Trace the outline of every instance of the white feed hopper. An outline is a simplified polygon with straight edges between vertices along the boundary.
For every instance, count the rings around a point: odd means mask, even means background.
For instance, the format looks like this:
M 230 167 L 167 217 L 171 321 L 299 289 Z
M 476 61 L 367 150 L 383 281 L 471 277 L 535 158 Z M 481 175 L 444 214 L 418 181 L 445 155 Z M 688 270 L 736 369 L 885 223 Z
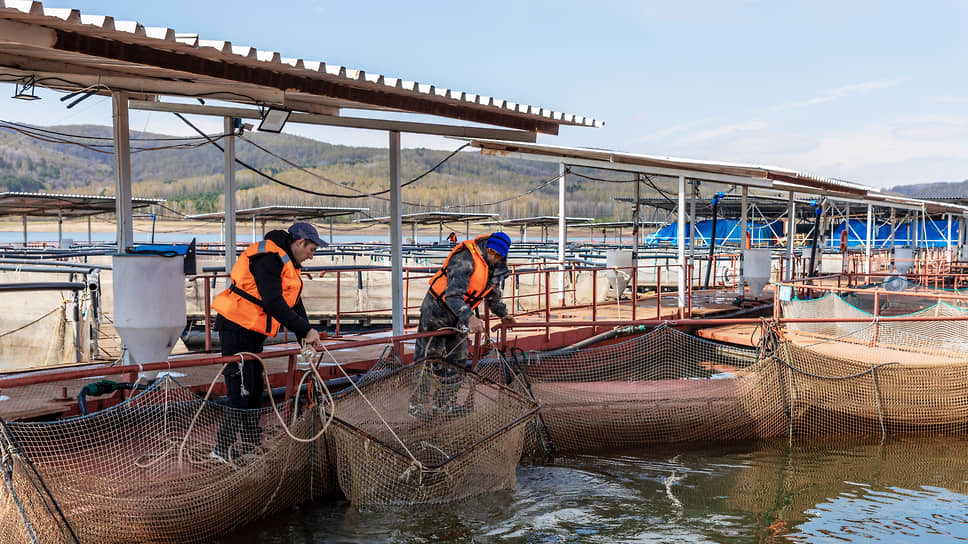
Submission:
M 764 287 L 769 283 L 771 274 L 771 268 L 772 250 L 767 248 L 757 248 L 743 250 L 743 274 L 750 290 L 750 294 L 753 298 L 757 298 L 762 295 Z
M 894 253 L 895 267 L 898 273 L 903 275 L 908 273 L 909 270 L 913 267 L 914 261 L 913 262 L 914 256 L 913 248 L 907 247 L 894 247 Z
M 113 263 L 114 324 L 128 353 L 130 363 L 165 362 L 186 325 L 186 300 L 185 296 L 184 255 L 166 256 L 142 254 L 114 255 Z
M 606 267 L 610 269 L 606 271 L 606 276 L 611 286 L 615 291 L 618 299 L 624 293 L 632 274 L 633 260 L 631 251 L 623 250 L 608 250 L 606 253 Z M 612 270 L 612 268 L 618 268 L 618 270 Z

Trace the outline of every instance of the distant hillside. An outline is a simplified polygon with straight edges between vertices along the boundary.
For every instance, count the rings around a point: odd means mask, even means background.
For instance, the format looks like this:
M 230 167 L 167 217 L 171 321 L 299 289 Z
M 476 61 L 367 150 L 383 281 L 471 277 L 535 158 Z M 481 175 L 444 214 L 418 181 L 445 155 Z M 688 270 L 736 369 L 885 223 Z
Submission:
M 944 197 L 953 197 L 968 196 L 968 179 L 960 182 L 942 182 L 919 184 L 903 185 L 895 186 L 891 190 L 908 196 L 921 198 Z
M 496 157 L 484 157 L 477 153 L 460 153 L 437 171 L 404 188 L 405 213 L 431 211 L 445 207 L 505 201 L 491 206 L 450 209 L 456 211 L 499 213 L 505 218 L 557 214 L 557 183 L 541 184 L 557 175 L 557 164 Z M 75 192 L 85 194 L 113 194 L 113 156 L 110 152 L 110 126 L 75 125 L 40 128 L 73 136 L 100 137 L 106 140 L 77 140 L 106 153 L 75 145 L 43 141 L 0 127 L 0 190 Z M 237 140 L 237 158 L 289 184 L 319 192 L 349 195 L 387 190 L 388 162 L 386 149 L 334 145 L 296 136 L 247 132 L 246 137 L 313 174 L 292 167 L 244 141 Z M 221 151 L 207 143 L 188 149 L 142 150 L 138 148 L 180 145 L 187 143 L 162 134 L 131 133 L 133 192 L 134 196 L 168 198 L 170 206 L 185 214 L 222 210 L 223 161 Z M 386 215 L 388 194 L 379 197 L 345 198 L 315 196 L 288 189 L 240 167 L 237 171 L 239 208 L 276 204 L 369 207 L 371 216 Z M 568 214 L 611 220 L 628 219 L 632 215 L 629 205 L 616 206 L 613 196 L 632 196 L 633 185 L 599 182 L 571 176 L 568 185 Z M 428 170 L 450 153 L 443 151 L 416 149 L 403 151 L 402 171 L 404 182 Z M 603 175 L 600 171 L 594 177 L 620 180 L 631 179 L 631 174 Z

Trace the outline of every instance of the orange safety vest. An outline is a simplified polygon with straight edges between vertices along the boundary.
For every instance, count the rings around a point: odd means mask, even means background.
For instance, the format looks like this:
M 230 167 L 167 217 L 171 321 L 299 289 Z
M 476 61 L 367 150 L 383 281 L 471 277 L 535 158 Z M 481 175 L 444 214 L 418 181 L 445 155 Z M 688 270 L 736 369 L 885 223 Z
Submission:
M 256 256 L 274 252 L 282 259 L 283 265 L 281 280 L 283 300 L 291 307 L 295 306 L 299 299 L 303 285 L 299 272 L 285 250 L 270 240 L 263 241 L 249 245 L 236 262 L 230 274 L 232 285 L 214 298 L 212 308 L 222 316 L 244 328 L 264 334 L 271 337 L 277 334 L 281 324 L 266 313 L 251 271 L 251 259 Z
M 430 292 L 442 302 L 447 287 L 446 268 L 449 261 L 457 252 L 465 249 L 471 253 L 474 261 L 474 269 L 470 278 L 467 290 L 464 295 L 465 302 L 473 309 L 477 307 L 494 286 L 487 286 L 489 271 L 488 263 L 478 247 L 477 242 L 488 237 L 488 235 L 484 235 L 472 240 L 467 240 L 457 245 L 450 253 L 440 269 L 430 280 Z

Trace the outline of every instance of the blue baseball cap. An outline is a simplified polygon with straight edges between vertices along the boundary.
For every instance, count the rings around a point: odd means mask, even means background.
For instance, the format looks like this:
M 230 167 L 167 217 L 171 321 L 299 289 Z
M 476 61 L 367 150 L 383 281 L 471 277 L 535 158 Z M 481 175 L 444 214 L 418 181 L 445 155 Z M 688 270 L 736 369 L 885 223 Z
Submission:
M 295 240 L 304 239 L 310 240 L 319 247 L 326 247 L 328 244 L 320 238 L 316 229 L 311 224 L 303 222 L 296 222 L 287 230 Z
M 508 235 L 502 232 L 495 232 L 490 235 L 487 244 L 487 248 L 493 250 L 506 259 L 511 242 L 511 241 Z

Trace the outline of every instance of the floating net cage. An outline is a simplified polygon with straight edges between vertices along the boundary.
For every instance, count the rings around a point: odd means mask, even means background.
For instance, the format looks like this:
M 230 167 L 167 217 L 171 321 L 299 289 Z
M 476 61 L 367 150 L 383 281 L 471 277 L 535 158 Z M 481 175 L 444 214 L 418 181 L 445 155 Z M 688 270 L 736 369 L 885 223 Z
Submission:
M 778 340 L 772 354 L 757 365 L 756 371 L 764 375 L 772 374 L 780 386 L 777 400 L 781 403 L 787 424 L 786 434 L 790 437 L 811 437 L 845 435 L 869 435 L 880 436 L 934 433 L 965 433 L 968 429 L 968 362 L 918 362 L 916 358 L 904 353 L 895 361 L 878 363 L 831 356 L 785 341 Z
M 340 488 L 353 505 L 367 509 L 386 507 L 455 502 L 478 494 L 512 488 L 516 481 L 515 471 L 522 454 L 524 439 L 524 424 L 537 411 L 537 405 L 529 399 L 472 372 L 451 366 L 442 361 L 429 361 L 401 368 L 383 367 L 370 372 L 377 377 L 365 380 L 359 387 L 337 397 L 330 408 L 333 421 L 327 435 L 335 446 L 336 468 Z
M 90 415 L 46 423 L 3 423 L 2 428 L 4 484 L 0 497 L 0 543 L 29 542 L 52 543 L 208 542 L 246 523 L 317 496 L 324 496 L 335 490 L 335 481 L 329 476 L 328 457 L 320 454 L 320 443 L 299 442 L 287 435 L 309 438 L 321 429 L 319 411 L 305 410 L 294 419 L 295 400 L 278 405 L 284 426 L 270 408 L 255 410 L 237 410 L 203 400 L 167 376 L 146 391 L 117 406 Z M 258 447 L 254 436 L 242 432 L 228 464 L 210 457 L 220 425 L 228 423 L 242 430 L 252 421 L 262 429 Z
M 953 361 L 968 360 L 968 319 L 968 311 L 959 306 L 943 301 L 938 301 L 920 310 L 908 313 L 881 311 L 880 315 L 903 317 L 950 317 L 958 319 L 935 321 L 894 321 L 877 323 L 873 314 L 861 309 L 836 294 L 830 293 L 823 297 L 810 300 L 794 300 L 781 303 L 783 316 L 791 318 L 830 318 L 829 322 L 787 324 L 787 329 L 796 333 L 816 337 L 819 344 L 830 340 L 898 351 L 897 357 L 910 357 L 919 353 Z M 870 319 L 870 322 L 837 322 L 843 318 Z M 884 306 L 889 307 L 891 303 L 890 295 L 884 294 L 881 299 Z
M 757 406 L 745 402 L 759 383 L 759 377 L 746 369 L 756 362 L 756 350 L 732 347 L 693 337 L 668 327 L 660 327 L 633 339 L 603 347 L 487 358 L 479 365 L 480 372 L 496 380 L 509 376 L 508 358 L 513 370 L 522 370 L 513 380 L 517 387 L 529 392 L 541 406 L 539 417 L 534 419 L 527 451 L 535 454 L 563 452 L 573 453 L 620 448 L 632 448 L 650 444 L 755 437 L 759 436 Z

